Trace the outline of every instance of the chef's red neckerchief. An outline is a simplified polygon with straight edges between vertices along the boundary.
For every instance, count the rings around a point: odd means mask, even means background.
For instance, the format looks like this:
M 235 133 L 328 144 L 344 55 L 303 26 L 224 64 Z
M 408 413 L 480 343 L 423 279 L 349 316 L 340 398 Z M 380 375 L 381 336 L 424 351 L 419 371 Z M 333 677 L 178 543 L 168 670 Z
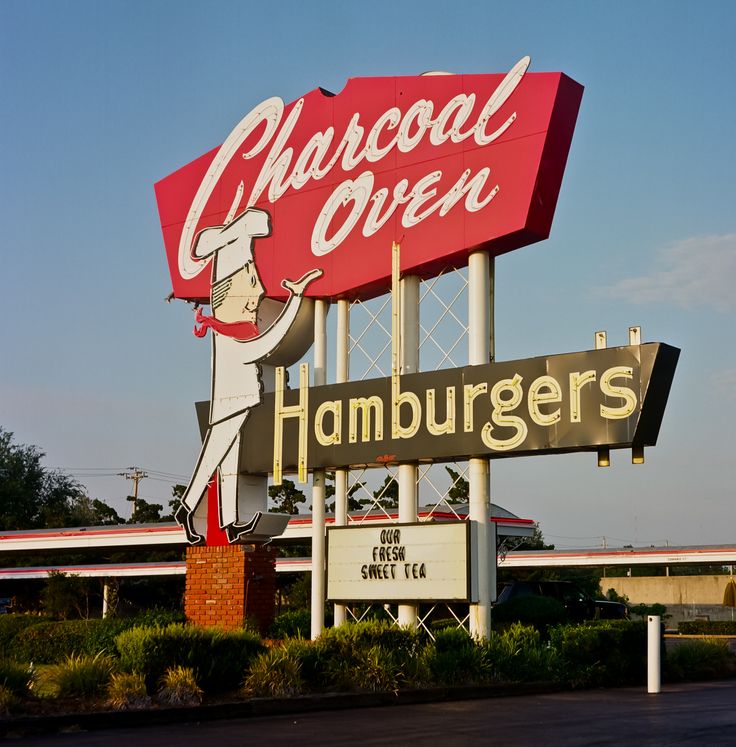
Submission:
M 252 322 L 238 322 L 226 323 L 218 320 L 211 316 L 207 316 L 203 315 L 200 308 L 195 309 L 195 325 L 193 330 L 193 334 L 198 337 L 205 337 L 208 327 L 218 333 L 237 340 L 245 341 L 257 336 L 259 333 L 257 324 Z

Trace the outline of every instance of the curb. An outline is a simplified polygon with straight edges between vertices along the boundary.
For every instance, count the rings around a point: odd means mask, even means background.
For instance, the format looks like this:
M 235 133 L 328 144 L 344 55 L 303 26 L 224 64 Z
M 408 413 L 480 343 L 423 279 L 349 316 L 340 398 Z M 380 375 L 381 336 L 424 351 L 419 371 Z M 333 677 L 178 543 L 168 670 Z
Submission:
M 0 719 L 0 737 L 13 737 L 73 731 L 88 731 L 231 719 L 298 714 L 321 711 L 376 707 L 542 694 L 561 691 L 561 687 L 552 683 L 531 683 L 515 685 L 468 686 L 409 690 L 394 693 L 333 693 L 282 698 L 254 698 L 248 701 L 204 705 L 194 708 L 186 707 L 123 711 L 101 711 L 44 716 L 9 717 Z

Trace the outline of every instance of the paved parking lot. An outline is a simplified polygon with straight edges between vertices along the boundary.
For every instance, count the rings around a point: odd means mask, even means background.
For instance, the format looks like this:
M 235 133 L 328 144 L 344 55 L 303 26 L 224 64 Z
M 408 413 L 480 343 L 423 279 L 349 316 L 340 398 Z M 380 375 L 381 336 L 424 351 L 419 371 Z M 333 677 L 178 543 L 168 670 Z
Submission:
M 132 744 L 143 747 L 216 745 L 222 747 L 259 743 L 274 745 L 432 745 L 502 744 L 506 747 L 517 745 L 535 745 L 575 747 L 634 744 L 638 747 L 656 745 L 736 745 L 736 680 L 722 682 L 666 686 L 660 695 L 649 695 L 641 688 L 573 692 L 429 704 L 319 712 L 292 716 L 264 717 L 91 732 L 75 732 L 42 737 L 19 738 L 19 743 L 28 747 L 46 745 L 84 747 L 107 747 Z

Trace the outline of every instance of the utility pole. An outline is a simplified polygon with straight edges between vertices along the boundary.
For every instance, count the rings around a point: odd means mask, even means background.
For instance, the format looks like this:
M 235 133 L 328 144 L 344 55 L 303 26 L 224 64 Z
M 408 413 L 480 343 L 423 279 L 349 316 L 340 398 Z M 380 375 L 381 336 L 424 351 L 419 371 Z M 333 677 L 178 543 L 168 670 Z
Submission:
M 144 471 L 134 466 L 128 468 L 131 472 L 122 472 L 117 474 L 133 481 L 134 486 L 133 491 L 133 507 L 132 518 L 135 518 L 137 511 L 138 489 L 139 483 L 141 479 L 148 477 L 148 474 Z

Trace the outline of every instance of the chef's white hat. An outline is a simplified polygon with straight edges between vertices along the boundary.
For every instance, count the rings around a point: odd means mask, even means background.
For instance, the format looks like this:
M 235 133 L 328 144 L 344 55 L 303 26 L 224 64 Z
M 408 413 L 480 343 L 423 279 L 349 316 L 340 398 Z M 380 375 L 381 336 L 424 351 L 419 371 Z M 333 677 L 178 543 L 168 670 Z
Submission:
M 248 208 L 236 218 L 224 226 L 216 226 L 203 229 L 196 237 L 192 250 L 192 258 L 201 260 L 214 255 L 213 283 L 232 274 L 253 258 L 252 242 L 254 238 L 268 236 L 271 232 L 270 214 L 266 211 L 256 208 Z

